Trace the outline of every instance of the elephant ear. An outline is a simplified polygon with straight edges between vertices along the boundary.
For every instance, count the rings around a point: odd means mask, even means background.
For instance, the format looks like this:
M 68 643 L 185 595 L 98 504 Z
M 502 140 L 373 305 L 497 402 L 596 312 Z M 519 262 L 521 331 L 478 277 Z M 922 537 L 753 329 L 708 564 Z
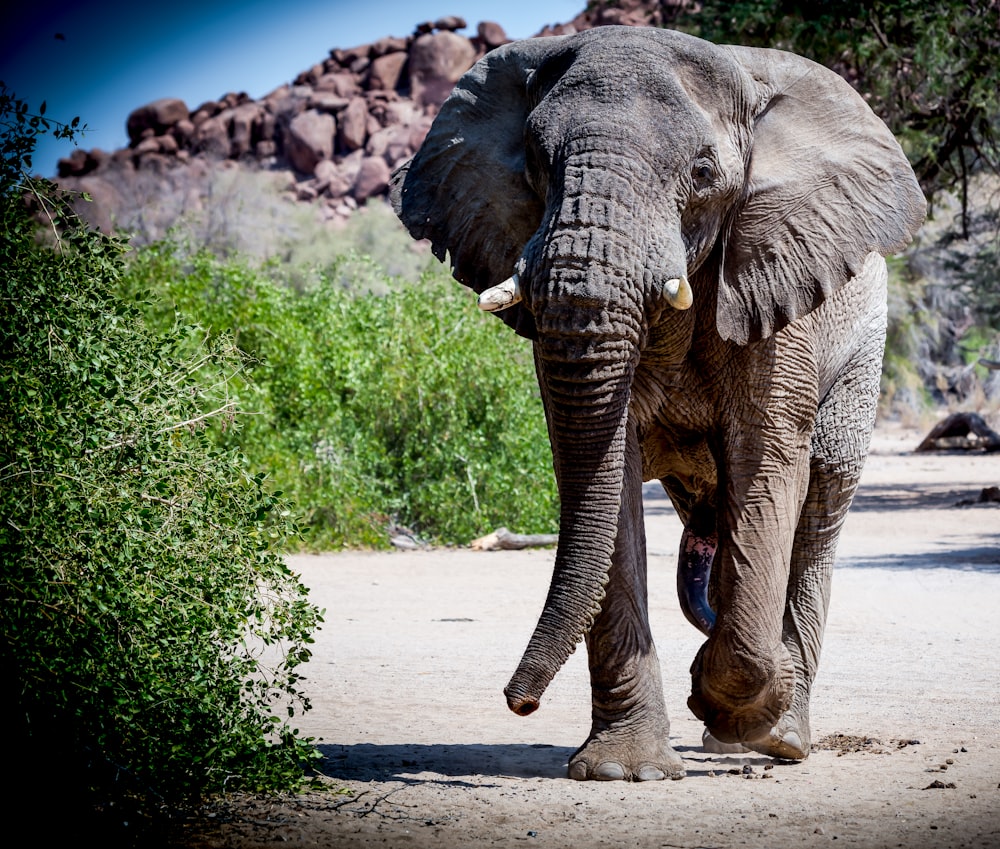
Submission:
M 861 271 L 865 256 L 874 250 L 885 256 L 906 246 L 924 219 L 926 203 L 909 163 L 890 131 L 847 82 L 830 70 L 801 57 L 777 50 L 729 47 L 761 91 L 745 187 L 729 221 L 724 243 L 717 312 L 720 335 L 743 345 L 766 337 L 808 312 Z
M 510 43 L 489 53 L 462 77 L 442 107 L 418 153 L 391 176 L 390 199 L 397 215 L 415 239 L 429 239 L 435 256 L 443 262 L 448 252 L 454 278 L 478 293 L 509 278 L 522 251 L 539 226 L 544 212 L 543 202 L 526 182 L 524 130 L 530 109 L 527 85 L 535 69 L 563 45 L 564 38 L 552 37 Z M 534 317 L 522 305 L 515 305 L 496 314 L 523 336 L 535 338 Z

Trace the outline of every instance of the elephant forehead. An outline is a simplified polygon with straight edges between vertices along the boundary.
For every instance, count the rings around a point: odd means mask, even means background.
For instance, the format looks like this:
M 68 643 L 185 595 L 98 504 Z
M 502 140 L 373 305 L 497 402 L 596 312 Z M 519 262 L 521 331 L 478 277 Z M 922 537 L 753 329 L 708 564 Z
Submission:
M 540 86 L 546 93 L 536 105 L 529 123 L 541 135 L 551 138 L 585 131 L 588 122 L 596 121 L 623 137 L 648 128 L 669 137 L 674 148 L 688 137 L 696 145 L 724 130 L 743 109 L 745 76 L 730 55 L 707 42 L 675 32 L 627 27 L 603 27 L 571 37 L 573 60 L 538 69 L 539 76 L 551 76 Z

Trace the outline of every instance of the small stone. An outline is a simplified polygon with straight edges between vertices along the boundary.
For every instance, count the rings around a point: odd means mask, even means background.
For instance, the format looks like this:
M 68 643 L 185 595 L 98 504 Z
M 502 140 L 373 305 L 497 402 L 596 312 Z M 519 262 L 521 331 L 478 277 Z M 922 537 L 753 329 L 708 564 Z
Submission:
M 774 764 L 772 763 L 768 763 L 770 764 L 767 764 L 763 767 L 765 771 L 769 771 L 774 769 Z
M 945 762 L 948 765 L 952 765 L 956 762 L 951 758 L 947 758 Z
M 752 774 L 754 771 L 751 765 L 747 764 L 742 767 L 742 773 L 746 775 L 748 774 Z
M 823 835 L 825 834 L 825 830 L 820 826 L 819 826 L 815 828 L 813 833 L 819 835 Z

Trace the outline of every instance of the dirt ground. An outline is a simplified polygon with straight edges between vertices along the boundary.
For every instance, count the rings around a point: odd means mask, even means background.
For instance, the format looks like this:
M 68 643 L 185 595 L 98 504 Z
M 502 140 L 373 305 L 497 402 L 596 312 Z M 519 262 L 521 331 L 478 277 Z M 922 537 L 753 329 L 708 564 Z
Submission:
M 789 764 L 761 756 L 709 756 L 700 750 L 701 726 L 686 709 L 690 663 L 703 638 L 684 619 L 676 603 L 674 563 L 681 527 L 663 494 L 647 486 L 651 616 L 664 676 L 673 744 L 688 762 L 686 779 L 642 784 L 575 782 L 564 777 L 568 759 L 590 728 L 585 652 L 575 653 L 548 690 L 538 712 L 524 719 L 508 712 L 501 692 L 533 627 L 548 585 L 552 556 L 549 550 L 489 553 L 455 550 L 297 556 L 289 559 L 327 615 L 305 675 L 313 707 L 298 726 L 318 741 L 330 790 L 281 799 L 238 799 L 211 817 L 185 827 L 182 844 L 189 847 L 366 846 L 447 847 L 867 847 L 1000 847 L 1000 505 L 955 506 L 1000 483 L 1000 455 L 912 454 L 921 432 L 879 427 L 858 497 L 843 534 L 821 669 L 813 701 L 813 752 L 805 762 Z

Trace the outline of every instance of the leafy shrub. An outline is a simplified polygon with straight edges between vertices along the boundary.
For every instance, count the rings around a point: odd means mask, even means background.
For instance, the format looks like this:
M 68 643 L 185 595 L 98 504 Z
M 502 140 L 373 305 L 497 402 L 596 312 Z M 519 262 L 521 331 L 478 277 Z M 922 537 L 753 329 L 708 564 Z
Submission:
M 25 180 L 14 166 L 32 132 L 32 115 L 4 89 L 0 95 L 5 160 L 0 205 L 2 220 L 0 295 L 0 604 L 0 665 L 5 683 L 5 730 L 22 748 L 6 765 L 18 783 L 28 763 L 51 769 L 58 759 L 60 796 L 88 796 L 104 805 L 135 799 L 144 805 L 193 799 L 225 788 L 276 789 L 294 787 L 315 750 L 288 723 L 298 709 L 308 709 L 296 669 L 306 658 L 320 614 L 279 555 L 294 525 L 278 495 L 248 471 L 248 461 L 218 438 L 239 423 L 230 387 L 246 363 L 229 338 L 173 323 L 165 333 L 151 332 L 138 309 L 112 294 L 124 264 L 122 243 L 85 230 L 46 184 Z M 21 197 L 26 187 L 51 219 L 50 244 L 40 244 Z
M 435 542 L 464 543 L 503 524 L 527 533 L 553 530 L 557 511 L 550 452 L 528 344 L 516 339 L 500 322 L 479 312 L 465 291 L 441 271 L 427 272 L 417 284 L 395 282 L 369 260 L 344 256 L 305 291 L 297 291 L 268 277 L 274 270 L 216 257 L 204 251 L 186 256 L 167 243 L 138 251 L 124 284 L 130 292 L 156 288 L 163 296 L 151 305 L 148 319 L 166 328 L 174 321 L 174 312 L 217 333 L 227 333 L 258 362 L 239 399 L 253 414 L 237 434 L 225 436 L 224 444 L 238 443 L 254 467 L 269 468 L 276 486 L 291 495 L 304 513 L 310 547 L 387 546 L 389 525 L 400 524 Z

